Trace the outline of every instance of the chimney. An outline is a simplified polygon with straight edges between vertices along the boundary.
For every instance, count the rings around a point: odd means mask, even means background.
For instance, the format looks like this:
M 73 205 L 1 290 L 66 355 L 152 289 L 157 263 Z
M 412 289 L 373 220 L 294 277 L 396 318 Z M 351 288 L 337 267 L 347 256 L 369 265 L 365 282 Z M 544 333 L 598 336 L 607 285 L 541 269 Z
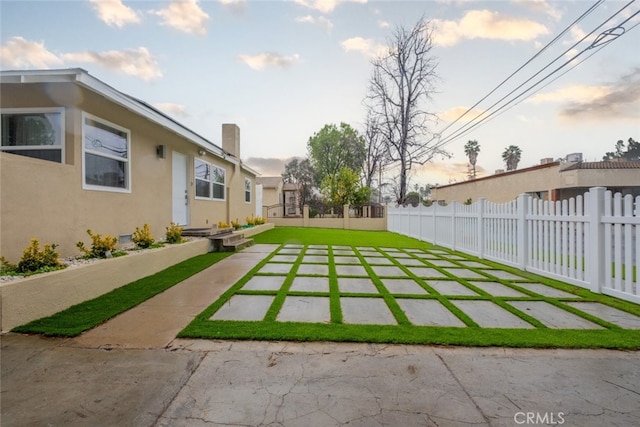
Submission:
M 554 162 L 554 158 L 550 157 L 546 157 L 548 158 L 542 158 L 540 161 L 540 165 L 544 165 L 549 164 Z
M 239 159 L 240 157 L 240 131 L 239 127 L 235 124 L 222 124 L 222 148 L 231 155 Z

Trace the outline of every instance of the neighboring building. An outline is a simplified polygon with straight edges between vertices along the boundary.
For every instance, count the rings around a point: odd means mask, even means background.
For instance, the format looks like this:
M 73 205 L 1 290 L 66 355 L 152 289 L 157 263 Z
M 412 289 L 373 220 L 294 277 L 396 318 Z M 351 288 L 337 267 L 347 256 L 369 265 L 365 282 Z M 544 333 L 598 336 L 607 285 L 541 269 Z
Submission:
M 148 104 L 116 90 L 81 69 L 56 70 L 2 71 L 0 75 L 1 142 L 0 147 L 0 255 L 15 262 L 33 237 L 44 243 L 56 243 L 62 256 L 77 255 L 76 241 L 90 242 L 86 230 L 119 237 L 126 242 L 136 228 L 148 222 L 155 237 L 160 240 L 171 222 L 191 227 L 208 227 L 220 221 L 241 220 L 255 213 L 255 187 L 257 173 L 240 161 L 240 130 L 235 124 L 222 124 L 222 146 L 216 145 Z
M 475 201 L 482 197 L 491 202 L 502 203 L 515 199 L 519 195 L 525 193 L 537 199 L 556 201 L 566 199 L 584 194 L 589 188 L 599 186 L 623 194 L 640 195 L 640 162 L 616 161 L 584 162 L 580 161 L 566 162 L 553 161 L 553 159 L 542 159 L 540 165 L 507 172 L 498 173 L 494 175 L 432 188 L 432 200 L 447 203 L 453 201 L 464 202 L 470 199 Z M 573 154 L 567 157 L 581 160 L 581 156 Z
M 262 205 L 267 207 L 282 204 L 283 192 L 283 188 L 284 182 L 281 176 L 271 176 L 267 177 L 257 177 L 257 183 L 262 185 L 263 191 L 262 201 Z

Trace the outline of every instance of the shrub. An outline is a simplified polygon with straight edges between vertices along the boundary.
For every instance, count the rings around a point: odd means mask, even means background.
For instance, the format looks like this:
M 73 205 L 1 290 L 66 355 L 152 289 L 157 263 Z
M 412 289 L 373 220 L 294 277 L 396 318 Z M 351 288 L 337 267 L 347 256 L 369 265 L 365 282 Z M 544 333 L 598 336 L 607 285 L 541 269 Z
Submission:
M 183 228 L 177 224 L 172 222 L 171 221 L 170 226 L 166 227 L 166 234 L 165 239 L 167 243 L 174 244 L 183 242 L 182 234 Z
M 241 224 L 239 223 L 238 219 L 231 221 L 231 226 L 236 230 L 240 229 L 241 228 Z
M 118 240 L 117 238 L 109 235 L 103 237 L 99 234 L 93 234 L 89 228 L 86 233 L 91 237 L 92 241 L 91 249 L 86 248 L 83 242 L 79 241 L 76 245 L 80 251 L 84 253 L 87 258 L 106 258 L 108 253 L 112 254 L 115 251 Z
M 251 216 L 253 217 L 247 217 L 246 220 L 248 225 L 252 226 L 264 224 L 266 221 L 266 219 L 265 218 L 260 216 L 255 217 Z
M 63 266 L 59 259 L 59 255 L 54 249 L 58 246 L 55 244 L 45 244 L 43 249 L 41 251 L 38 239 L 32 238 L 30 246 L 24 249 L 22 257 L 17 266 L 17 271 L 21 273 L 35 272 L 43 269 L 50 268 L 56 269 Z M 2 264 L 8 264 L 4 259 Z
M 151 233 L 149 224 L 144 224 L 143 228 L 141 229 L 137 227 L 136 228 L 132 238 L 133 242 L 139 247 L 144 249 L 150 247 L 155 241 Z
M 223 221 L 219 221 L 217 225 L 218 228 L 229 228 L 230 226 L 227 222 Z

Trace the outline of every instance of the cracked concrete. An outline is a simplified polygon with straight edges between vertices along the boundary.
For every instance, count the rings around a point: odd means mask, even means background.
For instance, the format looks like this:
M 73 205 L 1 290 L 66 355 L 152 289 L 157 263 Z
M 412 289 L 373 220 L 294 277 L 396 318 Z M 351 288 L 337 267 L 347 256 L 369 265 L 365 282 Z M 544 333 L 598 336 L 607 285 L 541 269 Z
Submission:
M 518 426 L 517 414 L 531 412 L 562 417 L 566 426 L 635 426 L 640 418 L 640 353 L 603 350 L 551 350 L 471 348 L 314 342 L 306 343 L 186 340 L 176 338 L 166 348 L 144 349 L 116 348 L 109 350 L 68 346 L 68 340 L 6 334 L 2 336 L 2 425 L 127 426 L 378 426 Z

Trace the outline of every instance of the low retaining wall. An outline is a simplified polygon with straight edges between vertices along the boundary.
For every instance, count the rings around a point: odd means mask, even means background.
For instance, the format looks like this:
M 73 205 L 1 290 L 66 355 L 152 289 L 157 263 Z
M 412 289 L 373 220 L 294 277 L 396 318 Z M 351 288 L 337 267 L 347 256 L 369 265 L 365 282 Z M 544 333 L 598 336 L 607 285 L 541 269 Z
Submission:
M 168 245 L 162 248 L 139 252 L 132 252 L 125 256 L 97 261 L 89 264 L 81 265 L 0 284 L 0 323 L 2 332 L 6 332 L 17 326 L 54 314 L 71 306 L 97 297 L 134 281 L 153 274 L 185 260 L 212 251 L 211 240 L 204 238 L 176 245 Z M 275 224 L 264 224 L 238 231 L 247 238 L 272 228 Z
M 173 265 L 198 255 L 206 253 L 211 249 L 209 239 L 199 239 L 194 241 L 141 252 L 133 252 L 125 256 L 98 261 L 53 272 L 36 275 L 0 284 L 1 328 L 3 332 L 36 319 L 48 316 L 63 310 L 71 306 L 99 296 L 131 282 L 158 272 Z

